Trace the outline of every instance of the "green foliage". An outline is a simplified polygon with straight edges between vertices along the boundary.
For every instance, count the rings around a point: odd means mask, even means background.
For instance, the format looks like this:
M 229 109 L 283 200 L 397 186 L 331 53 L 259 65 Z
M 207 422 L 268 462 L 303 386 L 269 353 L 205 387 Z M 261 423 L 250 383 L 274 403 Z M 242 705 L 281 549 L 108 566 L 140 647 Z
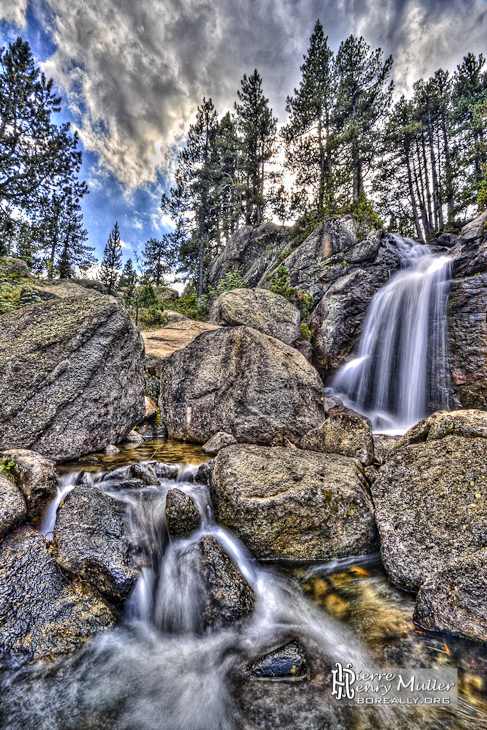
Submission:
M 208 286 L 208 298 L 215 301 L 220 295 L 228 291 L 239 288 L 247 288 L 239 270 L 233 272 L 229 272 L 218 282 L 216 287 Z
M 313 297 L 300 290 L 296 287 L 290 285 L 288 268 L 283 265 L 281 265 L 272 277 L 269 289 L 273 292 L 282 296 L 292 303 L 300 310 L 302 319 L 305 323 L 308 319 L 313 304 Z
M 15 466 L 15 462 L 13 461 L 7 462 L 7 460 L 3 458 L 0 458 L 0 472 L 5 472 L 10 473 Z
M 301 325 L 301 334 L 300 336 L 302 340 L 310 341 L 312 337 L 312 333 L 310 329 L 308 328 L 304 322 L 302 322 Z
M 316 210 L 307 210 L 293 226 L 290 233 L 290 241 L 291 249 L 295 249 L 301 245 L 316 229 L 324 220 L 323 216 Z
M 343 208 L 340 213 L 344 215 L 352 215 L 353 219 L 359 224 L 358 231 L 359 235 L 364 235 L 372 229 L 379 229 L 383 228 L 383 223 L 374 209 L 371 201 L 366 196 L 362 191 L 358 199 Z
M 140 322 L 147 326 L 156 326 L 163 327 L 169 322 L 169 318 L 164 313 L 160 305 L 151 305 L 153 306 L 144 307 L 140 309 L 138 314 Z
M 107 287 L 109 294 L 113 294 L 117 287 L 119 279 L 118 271 L 122 270 L 122 251 L 120 233 L 118 222 L 116 222 L 105 246 L 103 256 L 99 277 L 100 281 Z
M 141 288 L 138 295 L 139 304 L 140 308 L 145 309 L 153 308 L 158 307 L 160 303 L 158 299 L 157 295 L 151 283 L 145 283 Z
M 198 298 L 197 293 L 193 291 L 186 292 L 176 300 L 171 302 L 171 309 L 180 313 L 191 319 L 206 321 L 208 316 L 209 311 L 205 297 Z

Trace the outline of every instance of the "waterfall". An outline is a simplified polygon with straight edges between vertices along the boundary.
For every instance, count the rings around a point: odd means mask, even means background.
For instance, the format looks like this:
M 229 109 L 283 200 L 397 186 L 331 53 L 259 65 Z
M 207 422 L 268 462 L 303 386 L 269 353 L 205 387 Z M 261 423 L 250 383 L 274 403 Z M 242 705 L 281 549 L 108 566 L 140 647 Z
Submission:
M 365 321 L 356 358 L 340 369 L 333 382 L 333 392 L 346 400 L 350 405 L 371 418 L 374 430 L 398 432 L 406 430 L 420 420 L 436 410 L 448 408 L 449 379 L 447 357 L 447 303 L 449 290 L 450 262 L 449 257 L 436 255 L 427 247 L 406 239 L 393 238 L 401 257 L 401 269 L 373 296 Z

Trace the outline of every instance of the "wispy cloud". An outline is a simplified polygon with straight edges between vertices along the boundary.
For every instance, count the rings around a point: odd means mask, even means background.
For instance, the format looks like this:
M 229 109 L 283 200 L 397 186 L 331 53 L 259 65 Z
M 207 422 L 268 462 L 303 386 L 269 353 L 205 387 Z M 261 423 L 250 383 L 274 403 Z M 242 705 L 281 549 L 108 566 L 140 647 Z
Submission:
M 280 119 L 284 120 L 285 98 L 299 82 L 299 68 L 316 20 L 319 16 L 334 48 L 351 33 L 362 34 L 373 47 L 381 46 L 386 54 L 392 53 L 395 59 L 395 80 L 400 91 L 407 91 L 419 76 L 432 73 L 440 66 L 454 68 L 465 52 L 485 50 L 487 1 L 481 0 L 267 0 L 137 0 L 33 0 L 57 50 L 44 66 L 67 98 L 86 150 L 96 154 L 100 170 L 109 172 L 129 191 L 156 181 L 158 174 L 174 169 L 175 148 L 180 143 L 203 96 L 212 97 L 220 113 L 232 107 L 241 76 L 257 67 L 264 78 L 264 89 Z M 21 25 L 25 16 L 27 0 L 1 0 L 0 17 Z

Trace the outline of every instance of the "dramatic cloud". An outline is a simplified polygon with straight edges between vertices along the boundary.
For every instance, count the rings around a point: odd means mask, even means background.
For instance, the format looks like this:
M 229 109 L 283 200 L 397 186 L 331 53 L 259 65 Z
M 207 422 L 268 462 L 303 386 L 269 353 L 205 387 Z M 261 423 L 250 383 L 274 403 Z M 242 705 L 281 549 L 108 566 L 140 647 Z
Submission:
M 316 20 L 319 16 L 334 48 L 351 33 L 362 34 L 370 44 L 394 55 L 396 84 L 401 92 L 409 90 L 414 81 L 442 65 L 453 69 L 465 52 L 485 50 L 487 0 L 266 0 L 137 0 L 32 0 L 57 50 L 45 64 L 46 73 L 53 77 L 67 98 L 85 148 L 97 155 L 100 171 L 110 171 L 128 190 L 155 180 L 159 172 L 169 171 L 174 164 L 174 151 L 204 95 L 212 98 L 220 113 L 232 107 L 241 76 L 257 67 L 264 79 L 264 89 L 281 121 L 284 117 L 285 98 L 299 81 L 299 68 Z M 26 0 L 2 0 L 0 16 L 21 24 Z
M 0 0 L 0 21 L 4 20 L 5 22 L 11 23 L 20 28 L 25 28 L 26 22 L 27 0 Z

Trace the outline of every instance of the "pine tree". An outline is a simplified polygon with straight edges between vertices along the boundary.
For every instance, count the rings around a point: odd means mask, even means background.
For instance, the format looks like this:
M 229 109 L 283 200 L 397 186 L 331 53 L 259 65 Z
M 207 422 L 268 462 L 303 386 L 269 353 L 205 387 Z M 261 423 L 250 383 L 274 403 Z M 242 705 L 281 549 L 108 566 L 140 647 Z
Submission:
M 337 81 L 334 68 L 334 55 L 328 44 L 328 38 L 324 33 L 323 27 L 318 19 L 311 37 L 308 52 L 301 67 L 302 77 L 299 88 L 294 90 L 294 96 L 287 98 L 286 109 L 290 116 L 289 123 L 283 128 L 282 133 L 286 143 L 286 163 L 291 172 L 295 174 L 297 187 L 313 190 L 313 203 L 319 216 L 334 210 L 334 188 L 333 179 L 335 135 L 333 127 L 337 90 Z
M 238 221 L 243 209 L 242 202 L 243 193 L 240 178 L 240 145 L 235 122 L 228 111 L 220 121 L 215 140 L 218 165 L 216 176 L 217 196 L 219 211 L 219 234 L 216 242 L 216 250 L 212 252 L 213 255 L 218 253 L 222 240 L 226 243 L 238 226 Z
M 170 234 L 163 234 L 161 241 L 151 237 L 146 243 L 142 252 L 144 272 L 149 281 L 157 287 L 163 283 L 164 276 L 170 271 L 174 264 L 176 253 L 173 239 Z
M 195 123 L 190 126 L 186 147 L 178 154 L 178 169 L 175 177 L 176 185 L 170 189 L 169 195 L 163 194 L 161 202 L 162 209 L 172 217 L 176 227 L 173 240 L 179 242 L 181 259 L 187 270 L 194 274 L 198 284 L 198 296 L 202 296 L 205 256 L 209 249 L 210 243 L 218 234 L 219 214 L 220 209 L 218 191 L 219 167 L 216 140 L 218 129 L 218 116 L 211 100 L 204 99 L 198 110 Z
M 105 246 L 103 256 L 99 278 L 102 283 L 108 288 L 108 294 L 113 294 L 117 287 L 119 276 L 117 272 L 121 270 L 122 266 L 122 251 L 119 227 L 117 222 L 116 222 Z
M 243 205 L 246 225 L 262 223 L 264 210 L 266 203 L 264 192 L 266 178 L 265 173 L 265 164 L 274 156 L 277 127 L 277 120 L 273 115 L 262 89 L 262 79 L 256 68 L 250 77 L 244 75 L 241 84 L 241 88 L 236 92 L 240 103 L 236 102 L 235 107 L 237 119 L 237 128 L 241 137 L 242 153 L 240 168 L 244 177 L 244 184 Z
M 36 66 L 28 43 L 19 38 L 6 49 L 0 49 L 0 237 L 15 242 L 18 235 L 26 236 L 20 229 L 28 224 L 33 230 L 31 240 L 44 240 L 52 223 L 51 204 L 65 197 L 67 190 L 79 199 L 87 192 L 87 186 L 77 180 L 82 160 L 78 145 L 77 133 L 71 135 L 69 123 L 57 125 L 51 121 L 51 115 L 60 111 L 61 100 L 53 93 L 53 80 L 48 81 Z
M 347 166 L 352 178 L 353 200 L 357 201 L 364 193 L 364 178 L 371 169 L 376 158 L 381 134 L 381 126 L 385 121 L 392 97 L 393 83 L 388 83 L 393 63 L 392 56 L 383 62 L 381 49 L 372 50 L 362 37 L 357 39 L 352 35 L 341 44 L 337 54 L 335 66 L 339 84 L 335 118 L 340 140 L 348 152 Z
M 52 198 L 42 225 L 38 230 L 39 246 L 47 255 L 47 266 L 48 278 L 52 278 L 55 272 L 58 271 L 60 278 L 72 278 L 78 271 L 83 272 L 97 260 L 93 254 L 94 248 L 86 245 L 88 235 L 86 230 L 83 226 L 83 218 L 79 199 L 76 195 L 76 185 L 71 189 L 67 189 L 61 198 L 55 195 Z

